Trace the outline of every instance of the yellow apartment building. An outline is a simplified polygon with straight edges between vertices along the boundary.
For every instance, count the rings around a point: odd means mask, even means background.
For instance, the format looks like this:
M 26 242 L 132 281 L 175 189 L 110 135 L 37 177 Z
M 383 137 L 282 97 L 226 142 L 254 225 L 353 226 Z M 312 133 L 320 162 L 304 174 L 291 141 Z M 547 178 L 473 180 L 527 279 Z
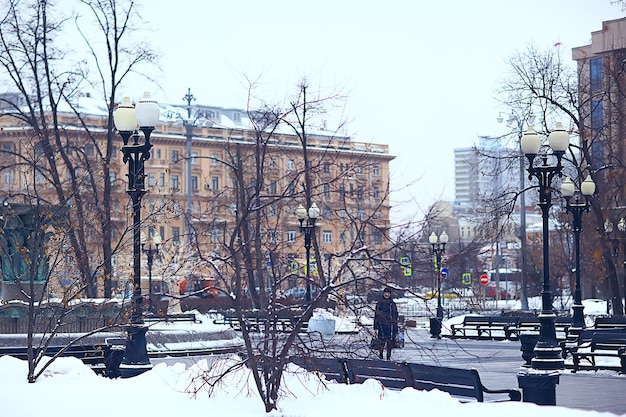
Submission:
M 392 159 L 387 145 L 359 142 L 323 129 L 306 133 L 307 168 L 304 163 L 302 135 L 283 127 L 263 132 L 252 127 L 249 113 L 241 110 L 196 105 L 191 109 L 196 116 L 193 124 L 183 122 L 180 115 L 187 112 L 185 107 L 161 106 L 161 118 L 150 138 L 153 145 L 149 158 L 145 163 L 145 194 L 142 200 L 142 232 L 147 238 L 159 234 L 163 242 L 160 248 L 161 256 L 154 276 L 169 274 L 185 275 L 193 272 L 194 267 L 176 268 L 171 266 L 183 256 L 198 260 L 197 252 L 219 254 L 237 223 L 237 210 L 255 210 L 262 219 L 261 235 L 254 238 L 263 240 L 267 256 L 287 269 L 297 263 L 300 267 L 305 261 L 303 241 L 295 211 L 299 204 L 306 205 L 304 190 L 304 174 L 307 169 L 311 176 L 311 200 L 320 207 L 320 216 L 316 223 L 316 239 L 325 260 L 338 262 L 342 254 L 360 244 L 383 254 L 389 247 L 389 164 Z M 30 128 L 9 117 L 0 117 L 0 149 L 2 153 L 0 192 L 11 201 L 23 199 L 36 187 L 38 195 L 46 195 L 51 202 L 56 203 L 52 187 L 46 184 L 47 179 L 27 164 L 16 163 L 20 155 L 29 160 L 36 160 L 39 151 L 35 133 Z M 112 257 L 114 281 L 132 276 L 132 209 L 126 189 L 128 169 L 122 161 L 122 138 L 116 134 L 113 140 L 111 171 L 112 242 L 116 248 Z M 106 117 L 95 114 L 86 117 L 93 140 L 87 140 L 85 130 L 78 127 L 72 113 L 62 114 L 65 140 L 77 149 L 74 154 L 93 164 L 101 163 L 97 146 L 104 150 L 106 144 Z M 103 261 L 97 228 L 92 228 L 85 238 L 94 243 L 89 262 L 95 272 Z M 70 259 L 61 277 L 73 274 Z M 146 260 L 142 257 L 142 276 L 147 275 Z M 101 189 L 100 185 L 87 183 L 86 188 Z M 210 270 L 202 268 L 204 274 L 211 274 Z M 245 187 L 238 187 L 243 180 Z

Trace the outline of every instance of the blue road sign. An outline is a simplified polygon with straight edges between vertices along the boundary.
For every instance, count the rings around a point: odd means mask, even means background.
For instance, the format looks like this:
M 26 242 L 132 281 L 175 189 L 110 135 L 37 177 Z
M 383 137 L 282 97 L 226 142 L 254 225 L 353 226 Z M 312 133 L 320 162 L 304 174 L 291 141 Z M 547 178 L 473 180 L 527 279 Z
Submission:
M 449 270 L 446 268 L 442 268 L 440 272 L 442 278 L 447 278 L 449 274 Z

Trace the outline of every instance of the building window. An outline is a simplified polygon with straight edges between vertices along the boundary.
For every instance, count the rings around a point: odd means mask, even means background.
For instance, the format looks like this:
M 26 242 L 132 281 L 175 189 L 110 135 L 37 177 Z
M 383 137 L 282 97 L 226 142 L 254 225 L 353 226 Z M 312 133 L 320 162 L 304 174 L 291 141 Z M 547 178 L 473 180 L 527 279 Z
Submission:
M 601 89 L 602 85 L 602 77 L 603 79 L 602 70 L 602 58 L 595 58 L 590 60 L 590 87 L 592 91 L 596 90 Z
M 373 189 L 373 196 L 375 199 L 379 199 L 380 197 L 380 191 L 378 186 L 374 186 Z
M 276 169 L 277 167 L 276 159 L 274 157 L 270 157 L 269 160 L 269 167 L 272 169 Z
M 180 231 L 179 227 L 172 227 L 172 242 L 174 246 L 178 246 L 180 243 Z
M 289 243 L 294 243 L 296 239 L 297 234 L 295 230 L 288 230 L 287 235 L 287 239 Z
M 341 244 L 345 244 L 346 242 L 346 233 L 345 231 L 341 231 L 340 234 L 340 242 Z
M 323 243 L 327 243 L 328 244 L 332 243 L 332 231 L 328 230 L 324 230 L 323 233 Z
M 172 189 L 176 189 L 175 190 L 179 189 L 179 180 L 178 175 L 172 175 L 171 178 L 171 185 Z
M 363 209 L 359 209 L 358 212 L 358 220 L 363 221 L 365 220 L 365 210 Z
M 342 201 L 345 197 L 345 186 L 344 184 L 340 184 L 339 189 L 339 196 Z
M 94 145 L 92 144 L 86 144 L 85 147 L 85 155 L 88 157 L 93 157 L 94 155 Z
M 154 187 L 155 185 L 155 178 L 154 173 L 149 173 L 148 176 L 148 186 L 150 187 Z
M 4 183 L 7 184 L 11 184 L 12 182 L 12 176 L 10 171 L 5 171 L 4 174 Z
M 159 159 L 160 161 L 161 157 L 161 150 L 162 149 L 158 148 L 154 151 L 156 151 L 156 159 Z
M 269 193 L 273 195 L 275 195 L 277 192 L 277 186 L 276 181 L 271 181 L 269 185 Z
M 290 182 L 288 186 L 288 195 L 291 195 L 295 194 L 295 184 L 292 182 Z
M 211 230 L 210 235 L 210 239 L 211 243 L 219 243 L 221 234 L 219 229 L 214 228 L 214 229 Z
M 295 164 L 294 160 L 290 159 L 289 158 L 287 165 L 287 169 L 291 171 L 295 170 Z
M 330 173 L 330 163 L 328 162 L 324 162 L 323 165 L 323 172 L 327 174 L 328 173 Z
M 196 176 L 192 176 L 191 179 L 191 189 L 195 191 L 199 190 L 198 189 L 198 177 Z
M 364 193 L 364 187 L 361 185 L 360 184 L 357 188 L 357 198 L 359 199 L 363 199 Z
M 273 229 L 269 231 L 269 241 L 272 243 L 277 243 L 278 241 L 278 231 L 275 229 Z
M 356 172 L 358 174 L 363 174 L 363 166 L 361 165 L 357 165 Z
M 191 161 L 193 164 L 197 164 L 198 162 L 198 152 L 191 151 Z
M 270 217 L 277 217 L 278 215 L 278 209 L 276 205 L 274 204 L 273 204 L 269 206 L 269 213 Z
M 374 165 L 373 168 L 373 175 L 375 176 L 379 176 L 380 174 L 380 169 L 378 165 Z
M 329 207 L 328 206 L 324 206 L 323 213 L 323 218 L 327 220 L 331 220 L 332 218 L 332 209 Z
M 592 130 L 596 131 L 596 132 L 603 128 L 603 100 L 592 100 L 591 105 L 592 106 L 591 111 L 591 126 Z
M 164 173 L 160 173 L 159 176 L 159 186 L 165 186 L 165 175 Z
M 215 191 L 217 191 L 219 188 L 219 177 L 215 176 L 214 175 L 211 179 L 211 189 Z
M 179 161 L 179 154 L 178 150 L 172 150 L 171 153 L 171 162 L 176 163 Z
M 218 155 L 214 153 L 212 154 L 211 155 L 211 165 L 215 165 L 214 166 L 218 164 Z
M 381 244 L 382 242 L 382 233 L 379 231 L 375 231 L 372 235 L 373 243 L 376 244 Z
M 344 209 L 340 209 L 339 214 L 340 219 L 345 219 L 346 215 L 346 210 Z
M 324 184 L 323 189 L 323 193 L 325 197 L 330 197 L 330 185 L 328 184 Z

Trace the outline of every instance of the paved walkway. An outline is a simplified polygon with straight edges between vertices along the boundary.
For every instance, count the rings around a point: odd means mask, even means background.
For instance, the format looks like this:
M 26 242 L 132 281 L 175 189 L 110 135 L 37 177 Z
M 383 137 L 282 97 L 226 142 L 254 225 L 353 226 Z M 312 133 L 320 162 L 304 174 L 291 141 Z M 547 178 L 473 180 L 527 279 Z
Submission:
M 407 346 L 403 349 L 395 350 L 393 359 L 424 363 L 437 363 L 444 366 L 463 367 L 473 367 L 478 370 L 483 384 L 489 388 L 518 388 L 517 373 L 524 362 L 521 355 L 519 342 L 509 341 L 480 341 L 472 340 L 430 339 L 427 329 L 407 329 Z M 565 369 L 560 376 L 560 381 L 556 388 L 557 405 L 571 408 L 610 412 L 620 415 L 626 415 L 626 375 L 621 375 L 614 371 L 580 371 L 574 374 Z

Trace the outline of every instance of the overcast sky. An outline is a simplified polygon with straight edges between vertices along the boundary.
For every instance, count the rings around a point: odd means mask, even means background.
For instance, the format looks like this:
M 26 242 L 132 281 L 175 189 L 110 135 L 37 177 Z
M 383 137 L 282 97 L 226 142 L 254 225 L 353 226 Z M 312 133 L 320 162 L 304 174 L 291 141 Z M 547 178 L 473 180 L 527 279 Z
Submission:
M 154 30 L 153 44 L 161 51 L 162 73 L 157 74 L 161 89 L 155 86 L 128 87 L 132 96 L 139 96 L 142 90 L 151 90 L 160 102 L 180 103 L 189 86 L 198 103 L 227 107 L 246 108 L 247 80 L 260 78 L 261 87 L 257 93 L 271 103 L 293 92 L 297 81 L 306 75 L 311 87 L 340 90 L 347 95 L 346 117 L 349 122 L 348 134 L 358 141 L 390 144 L 395 159 L 392 163 L 393 204 L 397 207 L 396 220 L 425 211 L 437 198 L 454 199 L 454 148 L 471 146 L 479 135 L 498 135 L 506 132 L 506 126 L 496 123 L 498 112 L 509 110 L 499 107 L 494 99 L 496 89 L 507 71 L 506 60 L 532 43 L 540 48 L 548 48 L 560 41 L 564 56 L 571 57 L 571 48 L 590 43 L 591 32 L 601 29 L 603 21 L 624 17 L 621 6 L 611 4 L 611 0 L 473 0 L 421 1 L 318 0 L 314 1 L 278 0 L 199 1 L 195 0 L 141 0 L 144 18 Z

